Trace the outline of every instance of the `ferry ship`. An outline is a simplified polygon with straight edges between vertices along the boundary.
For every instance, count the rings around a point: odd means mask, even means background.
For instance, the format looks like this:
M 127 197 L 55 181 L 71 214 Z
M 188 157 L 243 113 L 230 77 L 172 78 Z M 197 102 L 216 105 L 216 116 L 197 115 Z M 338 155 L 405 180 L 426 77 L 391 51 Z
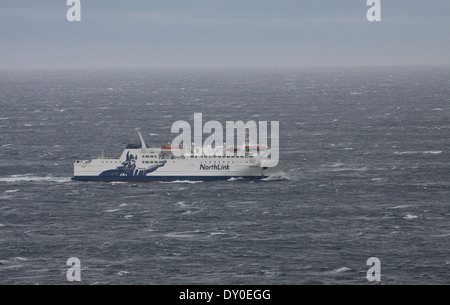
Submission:
M 163 145 L 159 148 L 148 148 L 140 132 L 139 133 L 140 143 L 129 143 L 119 158 L 110 158 L 102 156 L 91 160 L 75 160 L 74 165 L 74 176 L 71 180 L 84 181 L 100 181 L 111 182 L 122 181 L 127 182 L 170 181 L 193 181 L 226 180 L 234 178 L 255 179 L 267 178 L 272 174 L 280 171 L 280 167 L 274 168 L 266 167 L 268 159 L 261 154 L 259 149 L 251 149 L 247 141 L 245 147 L 237 148 L 227 148 L 235 153 L 227 155 L 225 146 L 203 151 L 202 156 L 197 156 L 193 148 L 185 150 L 179 147 L 174 147 Z M 175 150 L 182 150 L 175 153 Z M 238 153 L 240 149 L 243 153 Z

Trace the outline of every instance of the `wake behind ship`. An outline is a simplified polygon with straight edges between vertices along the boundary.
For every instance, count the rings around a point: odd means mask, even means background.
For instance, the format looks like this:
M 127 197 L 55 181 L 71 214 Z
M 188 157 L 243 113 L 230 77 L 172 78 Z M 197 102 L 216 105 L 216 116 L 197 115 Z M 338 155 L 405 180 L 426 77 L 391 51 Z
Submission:
M 188 151 L 184 150 L 179 154 L 174 154 L 174 150 L 183 150 L 178 147 L 162 146 L 158 148 L 148 148 L 139 132 L 140 144 L 128 144 L 119 158 L 107 158 L 103 156 L 92 160 L 76 160 L 74 164 L 74 176 L 71 180 L 86 181 L 103 181 L 110 182 L 123 181 L 136 182 L 159 181 L 186 181 L 228 180 L 232 178 L 259 179 L 267 178 L 274 169 L 264 165 L 267 159 L 260 154 L 258 148 L 255 153 L 251 153 L 248 145 L 241 148 L 232 147 L 233 155 L 225 155 L 226 147 L 211 148 L 208 154 L 196 156 L 192 148 Z M 243 153 L 236 153 L 241 149 Z

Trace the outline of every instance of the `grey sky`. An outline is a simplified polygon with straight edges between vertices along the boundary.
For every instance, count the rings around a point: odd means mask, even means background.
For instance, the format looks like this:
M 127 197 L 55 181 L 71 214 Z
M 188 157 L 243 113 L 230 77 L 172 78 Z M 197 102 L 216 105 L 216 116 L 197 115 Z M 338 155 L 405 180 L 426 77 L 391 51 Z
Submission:
M 382 0 L 382 22 L 369 23 L 366 18 L 367 7 L 366 0 L 124 0 L 81 0 L 81 22 L 68 22 L 66 18 L 68 7 L 65 0 L 0 0 L 0 67 L 13 68 L 42 67 L 215 67 L 338 65 L 450 65 L 450 0 Z

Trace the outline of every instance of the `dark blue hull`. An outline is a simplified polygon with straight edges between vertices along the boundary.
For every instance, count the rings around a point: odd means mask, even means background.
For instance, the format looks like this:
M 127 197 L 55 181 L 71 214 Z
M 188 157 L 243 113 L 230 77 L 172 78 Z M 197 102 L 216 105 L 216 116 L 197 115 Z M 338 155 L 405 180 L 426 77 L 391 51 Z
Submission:
M 257 180 L 267 178 L 267 176 L 244 176 L 246 177 L 238 176 L 76 176 L 71 179 L 77 181 L 92 181 L 115 182 L 143 182 L 162 181 L 166 182 L 175 181 L 204 181 L 227 180 L 233 178 L 241 178 L 246 179 Z

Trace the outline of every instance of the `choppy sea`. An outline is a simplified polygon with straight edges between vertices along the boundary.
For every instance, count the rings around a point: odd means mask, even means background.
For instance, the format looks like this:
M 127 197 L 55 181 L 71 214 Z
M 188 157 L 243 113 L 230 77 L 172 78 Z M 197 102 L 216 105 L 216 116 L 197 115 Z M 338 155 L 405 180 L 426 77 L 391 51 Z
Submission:
M 366 277 L 369 257 L 380 258 L 382 284 L 450 284 L 450 67 L 384 67 L 378 68 L 217 69 L 103 70 L 0 70 L 0 284 L 67 284 L 67 258 L 78 257 L 81 264 L 81 284 L 370 284 Z M 174 140 L 169 128 L 177 120 L 192 121 L 194 112 L 202 112 L 204 120 L 280 121 L 281 159 L 286 162 L 283 174 L 260 181 L 239 180 L 204 182 L 103 183 L 71 181 L 74 160 L 95 158 L 100 155 L 119 156 L 129 140 L 137 138 L 137 130 L 141 131 L 149 146 L 158 146 Z

